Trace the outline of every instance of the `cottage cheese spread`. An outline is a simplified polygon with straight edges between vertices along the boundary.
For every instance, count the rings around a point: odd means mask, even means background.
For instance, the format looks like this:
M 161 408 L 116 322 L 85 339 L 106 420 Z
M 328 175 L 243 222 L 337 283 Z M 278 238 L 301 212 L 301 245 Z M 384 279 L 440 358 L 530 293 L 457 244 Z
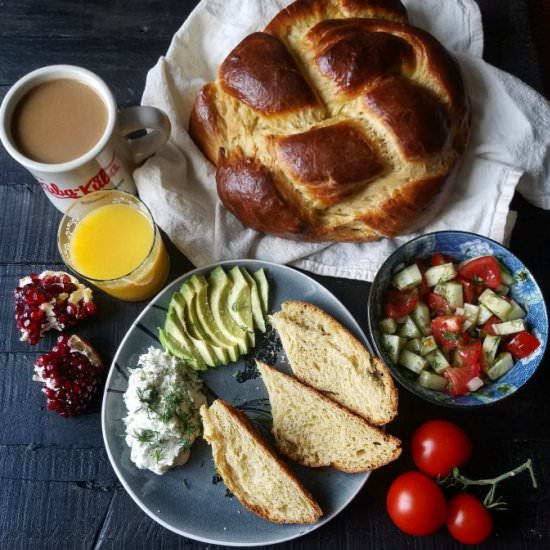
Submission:
M 157 474 L 162 474 L 172 467 L 184 464 L 189 459 L 191 446 L 201 432 L 201 424 L 199 410 L 201 405 L 206 404 L 206 399 L 201 390 L 202 383 L 196 372 L 187 367 L 182 361 L 159 349 L 151 347 L 148 352 L 140 356 L 137 368 L 131 371 L 127 390 L 123 397 L 129 414 L 124 419 L 126 426 L 126 442 L 131 449 L 131 459 L 139 469 L 148 469 Z

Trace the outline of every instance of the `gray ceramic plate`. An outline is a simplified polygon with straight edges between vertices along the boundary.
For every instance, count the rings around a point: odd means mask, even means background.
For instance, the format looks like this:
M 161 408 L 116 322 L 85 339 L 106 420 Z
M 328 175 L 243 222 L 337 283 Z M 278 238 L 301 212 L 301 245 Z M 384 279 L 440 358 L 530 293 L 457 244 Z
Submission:
M 361 342 L 370 347 L 362 330 L 349 312 L 329 291 L 309 277 L 293 269 L 273 263 L 250 260 L 224 262 L 189 272 L 164 289 L 145 309 L 129 329 L 114 358 L 106 384 L 102 410 L 102 425 L 105 444 L 112 465 L 125 489 L 146 514 L 163 526 L 183 536 L 204 542 L 232 546 L 254 546 L 283 542 L 303 535 L 319 527 L 333 518 L 353 499 L 368 478 L 368 474 L 345 474 L 329 468 L 309 469 L 290 463 L 290 467 L 318 501 L 324 512 L 322 519 L 312 526 L 274 524 L 262 519 L 243 508 L 237 499 L 227 494 L 224 484 L 216 477 L 210 448 L 200 437 L 194 444 L 189 462 L 161 476 L 136 468 L 130 460 L 130 452 L 123 439 L 125 408 L 122 396 L 127 387 L 128 369 L 136 367 L 138 357 L 151 346 L 160 347 L 157 337 L 157 327 L 162 326 L 171 295 L 184 281 L 195 273 L 207 273 L 219 264 L 228 269 L 237 264 L 252 272 L 263 267 L 271 284 L 270 305 L 272 310 L 278 310 L 284 300 L 303 300 L 319 306 L 349 328 Z M 242 359 L 236 363 L 205 372 L 203 378 L 205 384 L 211 391 L 209 399 L 216 395 L 244 410 L 267 435 L 270 417 L 266 390 L 260 378 L 248 378 L 250 360 Z M 278 351 L 275 364 L 280 368 L 289 371 L 284 352 Z M 269 342 L 259 340 L 255 353 L 266 354 L 270 349 Z

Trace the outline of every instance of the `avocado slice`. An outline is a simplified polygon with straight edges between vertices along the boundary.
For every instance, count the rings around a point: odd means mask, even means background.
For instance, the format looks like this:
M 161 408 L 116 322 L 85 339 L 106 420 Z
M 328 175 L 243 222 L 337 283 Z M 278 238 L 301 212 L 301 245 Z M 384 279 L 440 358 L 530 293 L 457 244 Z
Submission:
M 181 286 L 179 293 L 174 294 L 174 298 L 176 297 L 179 302 L 184 301 L 186 305 L 186 309 L 187 319 L 186 317 L 188 331 L 194 338 L 206 340 L 208 343 L 212 343 L 209 340 L 207 335 L 203 329 L 197 316 L 195 304 L 196 300 L 196 295 L 194 290 L 188 281 Z
M 178 340 L 171 334 L 166 329 L 159 329 L 159 340 L 164 349 L 173 355 L 185 361 L 189 366 L 195 370 L 206 370 L 207 366 L 203 359 L 192 347 L 189 342 L 188 342 L 183 339 Z
M 211 309 L 217 325 L 227 339 L 237 344 L 241 353 L 244 354 L 248 352 L 248 339 L 247 334 L 233 319 L 229 311 L 228 304 L 228 299 L 232 284 L 230 279 L 222 268 L 219 266 L 210 273 L 208 281 L 208 296 Z
M 232 285 L 228 298 L 228 309 L 235 322 L 246 332 L 249 343 L 252 348 L 255 344 L 255 336 L 253 318 L 252 313 L 251 296 L 250 288 L 238 266 L 235 266 L 230 270 L 229 275 Z
M 261 332 L 265 333 L 266 329 L 265 321 L 261 303 L 260 295 L 258 289 L 255 279 L 249 274 L 247 270 L 243 268 L 241 271 L 250 288 L 251 293 L 252 315 L 253 313 L 254 322 L 256 326 Z
M 196 311 L 198 320 L 200 325 L 212 343 L 218 346 L 226 348 L 231 361 L 237 361 L 239 357 L 239 348 L 236 343 L 227 339 L 218 326 L 211 309 L 208 299 L 208 284 L 204 276 L 200 275 L 194 275 L 189 281 L 196 294 Z
M 195 370 L 202 370 L 202 359 L 197 360 L 197 358 L 185 349 L 168 334 L 163 329 L 159 329 L 159 339 L 162 347 L 172 355 L 183 360 Z
M 177 341 L 183 343 L 201 357 L 206 365 L 211 367 L 218 366 L 219 362 L 214 353 L 208 344 L 202 340 L 195 339 L 190 336 L 183 320 L 186 315 L 181 316 L 174 305 L 170 305 L 165 324 L 165 332 Z M 184 307 L 185 310 L 185 302 Z
M 262 309 L 264 316 L 268 313 L 269 309 L 269 283 L 266 276 L 263 267 L 253 274 L 258 290 L 260 297 Z
M 216 361 L 217 365 L 224 365 L 230 362 L 229 355 L 226 348 L 213 344 L 203 330 L 197 317 L 195 304 L 196 302 L 196 294 L 187 286 L 179 292 L 173 295 L 172 302 L 174 307 L 178 313 L 179 317 L 184 320 L 189 335 L 193 340 L 197 340 L 203 342 L 208 345 L 216 357 Z M 195 344 L 196 348 L 199 345 Z
M 207 367 L 203 360 L 200 356 L 194 354 L 187 350 L 169 334 L 166 333 L 163 329 L 159 329 L 159 339 L 164 349 L 172 355 L 181 359 L 193 370 L 202 371 L 207 369 Z

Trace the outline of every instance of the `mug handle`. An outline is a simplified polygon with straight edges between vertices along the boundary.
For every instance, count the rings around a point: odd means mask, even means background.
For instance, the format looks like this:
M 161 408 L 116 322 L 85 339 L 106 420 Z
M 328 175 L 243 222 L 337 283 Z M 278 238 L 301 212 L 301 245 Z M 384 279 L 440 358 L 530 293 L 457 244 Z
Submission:
M 136 164 L 141 162 L 159 150 L 168 140 L 170 136 L 171 126 L 167 115 L 159 109 L 149 106 L 134 106 L 120 110 L 118 114 L 118 130 L 121 135 L 125 137 L 129 134 L 136 131 L 145 129 L 152 130 L 143 136 L 133 139 L 127 139 L 127 145 L 132 159 Z

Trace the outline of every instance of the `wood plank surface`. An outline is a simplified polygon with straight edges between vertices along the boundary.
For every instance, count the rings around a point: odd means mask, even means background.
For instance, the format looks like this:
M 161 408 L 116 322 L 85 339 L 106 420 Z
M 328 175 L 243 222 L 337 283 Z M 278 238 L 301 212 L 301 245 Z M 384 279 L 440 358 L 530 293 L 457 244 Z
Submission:
M 21 342 L 13 320 L 13 290 L 19 278 L 31 272 L 62 268 L 55 237 L 60 216 L 28 174 L 0 149 L 0 419 L 0 550 L 140 549 L 221 548 L 183 539 L 155 523 L 136 506 L 120 485 L 110 465 L 102 442 L 99 396 L 88 414 L 68 420 L 47 411 L 39 385 L 31 380 L 33 361 L 52 346 L 56 335 L 47 335 L 35 348 Z M 167 49 L 172 36 L 194 6 L 194 1 L 113 0 L 61 1 L 0 1 L 0 99 L 17 78 L 37 67 L 52 63 L 71 63 L 87 67 L 106 79 L 121 106 L 139 103 L 147 71 Z M 437 415 L 459 422 L 473 437 L 475 456 L 467 472 L 473 476 L 497 474 L 532 457 L 541 487 L 532 491 L 526 478 L 512 479 L 500 489 L 513 511 L 496 516 L 496 533 L 483 547 L 490 549 L 550 549 L 550 407 L 546 404 L 550 378 L 548 358 L 526 388 L 507 400 L 482 410 L 458 411 L 436 408 L 401 390 L 400 414 L 390 430 L 407 443 L 416 425 Z M 345 550 L 420 548 L 431 550 L 462 548 L 444 530 L 426 539 L 414 539 L 400 533 L 387 517 L 384 504 L 387 487 L 398 474 L 414 466 L 407 451 L 399 461 L 373 474 L 365 487 L 345 511 L 327 525 L 299 540 L 264 548 L 302 550 Z M 540 66 L 547 66 L 543 51 L 537 50 L 531 34 L 534 0 L 479 0 L 485 32 L 485 59 L 545 92 Z M 511 206 L 520 213 L 510 246 L 536 275 L 546 297 L 550 297 L 550 213 L 536 208 L 517 196 Z M 108 365 L 122 337 L 145 304 L 124 304 L 96 290 L 99 316 L 78 326 L 78 333 L 93 342 Z M 367 283 L 315 277 L 341 300 L 366 330 Z M 190 262 L 169 245 L 172 262 L 170 280 L 192 268 Z

